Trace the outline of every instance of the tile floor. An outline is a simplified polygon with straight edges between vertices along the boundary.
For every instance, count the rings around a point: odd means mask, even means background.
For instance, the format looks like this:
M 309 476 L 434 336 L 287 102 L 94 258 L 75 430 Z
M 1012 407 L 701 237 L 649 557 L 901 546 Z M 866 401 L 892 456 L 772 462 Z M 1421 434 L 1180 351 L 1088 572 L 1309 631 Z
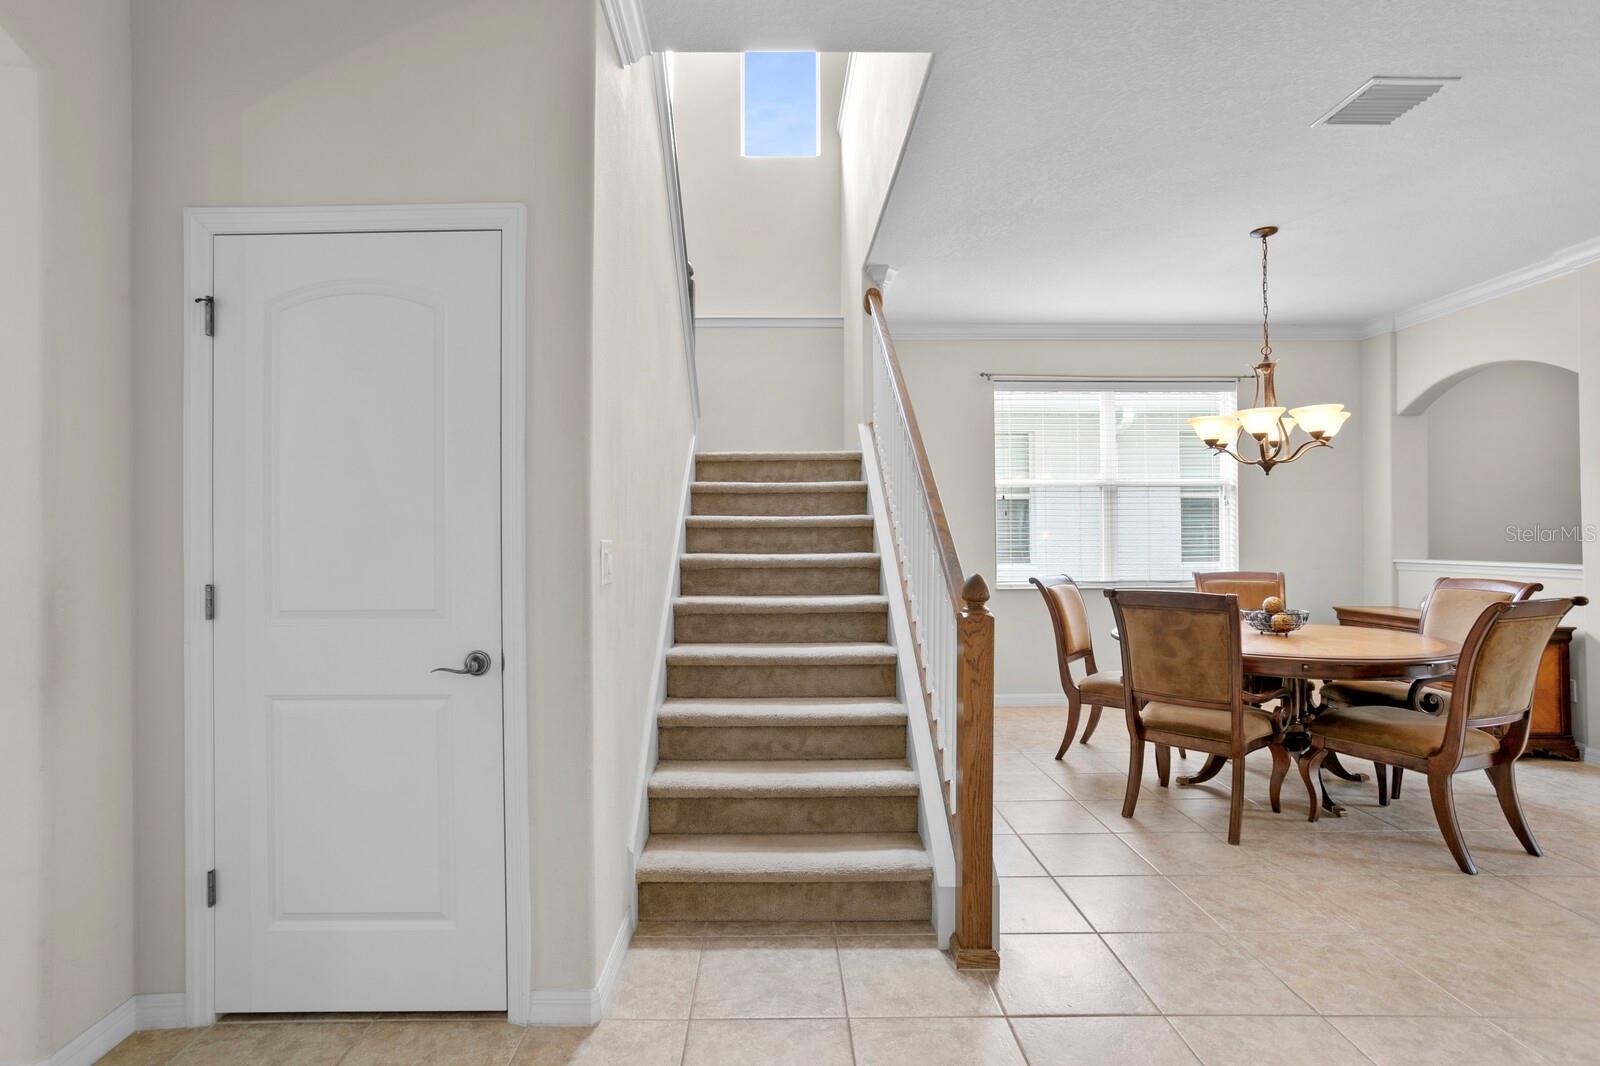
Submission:
M 1267 808 L 1266 758 L 1251 760 L 1242 846 L 1226 845 L 1227 775 L 1194 789 L 1157 788 L 1151 763 L 1136 817 L 1120 818 L 1127 744 L 1118 718 L 1108 715 L 1093 743 L 1052 761 L 1063 717 L 1057 707 L 997 712 L 997 853 L 1002 875 L 1002 969 L 997 976 L 956 972 L 923 927 L 895 925 L 645 923 L 635 935 L 608 1019 L 595 1029 L 520 1029 L 492 1019 L 224 1022 L 204 1031 L 140 1032 L 101 1061 L 119 1066 L 226 1064 L 544 1064 L 882 1066 L 1246 1063 L 1257 1064 L 1600 1063 L 1600 767 L 1533 759 L 1518 766 L 1524 802 L 1547 854 L 1539 860 L 1521 852 L 1481 774 L 1460 778 L 1457 802 L 1482 874 L 1460 875 L 1439 839 L 1422 779 L 1410 775 L 1400 801 L 1380 809 L 1373 784 L 1331 784 L 1348 816 L 1309 824 L 1298 778 L 1290 776 L 1282 815 Z

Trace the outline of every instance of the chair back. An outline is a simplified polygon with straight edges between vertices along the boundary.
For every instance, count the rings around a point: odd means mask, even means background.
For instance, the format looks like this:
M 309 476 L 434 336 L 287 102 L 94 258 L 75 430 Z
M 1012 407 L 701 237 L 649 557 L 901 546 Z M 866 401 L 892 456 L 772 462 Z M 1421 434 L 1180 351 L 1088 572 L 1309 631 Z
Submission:
M 1488 606 L 1498 603 L 1524 601 L 1543 589 L 1543 584 L 1488 578 L 1446 578 L 1436 579 L 1422 610 L 1419 629 L 1423 635 L 1462 644 L 1474 625 Z
M 1063 574 L 1050 577 L 1029 579 L 1043 596 L 1054 630 L 1060 677 L 1063 689 L 1070 697 L 1076 692 L 1076 684 L 1069 669 L 1072 663 L 1084 660 L 1087 674 L 1096 672 L 1091 631 L 1085 604 L 1079 588 L 1070 576 Z
M 1497 602 L 1484 609 L 1467 634 L 1457 669 L 1455 688 L 1446 729 L 1445 751 L 1459 746 L 1465 729 L 1522 723 L 1519 745 L 1526 740 L 1526 722 L 1543 653 L 1557 626 L 1570 608 L 1587 604 L 1586 597 Z
M 1222 595 L 1168 591 L 1107 589 L 1120 635 L 1124 683 L 1130 713 L 1138 710 L 1145 702 L 1154 701 L 1233 711 L 1237 734 L 1243 713 L 1241 638 L 1238 598 L 1232 594 Z
M 1240 610 L 1258 610 L 1270 595 L 1282 599 L 1286 598 L 1286 582 L 1284 573 L 1263 571 L 1215 571 L 1193 573 L 1196 592 L 1223 595 L 1231 593 L 1237 597 Z

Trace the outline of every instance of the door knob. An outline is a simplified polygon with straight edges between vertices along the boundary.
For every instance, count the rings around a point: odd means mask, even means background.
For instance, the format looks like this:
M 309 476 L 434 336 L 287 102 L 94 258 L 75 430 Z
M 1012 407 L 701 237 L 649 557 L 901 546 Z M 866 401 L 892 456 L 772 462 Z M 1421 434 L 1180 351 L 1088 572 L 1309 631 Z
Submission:
M 480 650 L 474 650 L 466 656 L 462 668 L 438 667 L 429 672 L 443 672 L 462 675 L 479 676 L 486 674 L 492 665 L 492 658 L 487 652 Z

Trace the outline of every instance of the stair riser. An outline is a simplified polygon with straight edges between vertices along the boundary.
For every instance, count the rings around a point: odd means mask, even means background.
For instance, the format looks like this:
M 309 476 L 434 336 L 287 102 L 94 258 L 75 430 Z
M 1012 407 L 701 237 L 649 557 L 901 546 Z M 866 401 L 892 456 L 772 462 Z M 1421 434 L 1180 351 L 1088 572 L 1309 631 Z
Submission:
M 892 696 L 896 694 L 894 665 L 823 664 L 802 666 L 778 665 L 681 665 L 668 667 L 668 695 L 672 697 L 708 698 L 821 697 L 859 697 Z
M 659 797 L 650 799 L 650 830 L 652 834 L 682 834 L 915 832 L 917 827 L 917 801 L 915 796 L 895 797 L 874 796 L 846 797 L 793 796 L 776 798 L 677 798 Z
M 654 920 L 760 921 L 927 921 L 931 912 L 931 882 L 925 881 L 799 882 L 746 883 L 738 882 L 646 882 L 639 885 L 639 918 Z
M 843 642 L 882 643 L 887 641 L 887 612 L 861 611 L 828 613 L 798 612 L 765 614 L 751 613 L 714 614 L 680 611 L 675 615 L 674 636 L 677 643 L 838 643 Z
M 662 760 L 721 760 L 870 759 L 903 757 L 907 751 L 906 732 L 904 725 L 893 726 L 662 728 L 659 733 L 659 753 Z
M 698 515 L 788 516 L 823 515 L 859 515 L 868 513 L 866 491 L 817 492 L 720 492 L 697 489 L 692 493 L 691 514 Z
M 859 567 L 722 567 L 703 569 L 686 568 L 681 571 L 681 593 L 686 596 L 743 596 L 766 595 L 810 596 L 831 595 L 877 595 L 881 587 L 880 573 L 877 563 Z
M 686 537 L 687 551 L 693 553 L 742 553 L 787 554 L 849 552 L 869 552 L 874 550 L 873 531 L 869 526 L 853 527 L 701 528 L 688 528 Z
M 696 461 L 695 478 L 701 481 L 768 482 L 851 481 L 862 479 L 860 459 L 750 460 L 718 460 L 701 458 Z

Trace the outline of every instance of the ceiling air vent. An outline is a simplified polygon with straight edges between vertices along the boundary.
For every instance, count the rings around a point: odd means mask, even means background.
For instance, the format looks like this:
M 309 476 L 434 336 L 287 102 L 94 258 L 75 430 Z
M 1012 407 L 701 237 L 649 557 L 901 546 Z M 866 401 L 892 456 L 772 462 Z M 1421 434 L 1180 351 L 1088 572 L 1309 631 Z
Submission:
M 1345 125 L 1366 126 L 1389 125 L 1402 115 L 1431 97 L 1449 82 L 1460 80 L 1458 76 L 1416 77 L 1375 76 L 1311 125 Z

